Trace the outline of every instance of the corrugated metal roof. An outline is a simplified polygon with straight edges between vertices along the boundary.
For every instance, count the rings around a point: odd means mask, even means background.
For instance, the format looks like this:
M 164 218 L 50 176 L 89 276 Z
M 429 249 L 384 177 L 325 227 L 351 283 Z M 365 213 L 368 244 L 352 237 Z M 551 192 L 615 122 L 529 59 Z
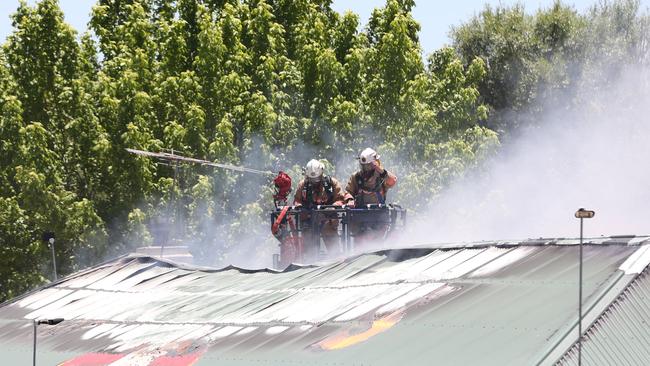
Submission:
M 585 333 L 582 345 L 583 365 L 650 365 L 650 267 L 646 266 L 644 271 L 626 288 L 589 329 Z M 560 365 L 578 365 L 578 347 L 575 343 L 557 364 Z M 650 249 L 648 245 L 645 250 Z
M 10 360 L 31 359 L 31 319 L 63 317 L 67 320 L 54 327 L 40 326 L 38 356 L 45 364 L 82 365 L 106 364 L 179 365 L 319 364 L 326 365 L 391 365 L 395 363 L 457 365 L 476 364 L 513 365 L 554 363 L 571 345 L 576 322 L 578 250 L 573 239 L 525 242 L 471 243 L 441 248 L 420 248 L 381 251 L 318 266 L 295 266 L 281 273 L 270 270 L 249 271 L 233 267 L 217 270 L 179 266 L 147 257 L 128 257 L 81 272 L 0 307 L 0 347 Z M 607 296 L 618 296 L 634 275 L 625 273 L 633 255 L 636 263 L 646 260 L 638 251 L 649 245 L 648 237 L 624 238 L 598 238 L 585 247 L 584 284 L 585 318 L 597 318 L 609 304 Z

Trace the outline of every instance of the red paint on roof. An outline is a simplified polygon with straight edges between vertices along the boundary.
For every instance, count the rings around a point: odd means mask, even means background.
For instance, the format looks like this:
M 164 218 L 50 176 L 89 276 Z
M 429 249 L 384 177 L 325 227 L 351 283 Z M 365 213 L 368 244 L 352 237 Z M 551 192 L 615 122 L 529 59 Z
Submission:
M 122 354 L 96 353 L 88 353 L 64 362 L 58 366 L 103 366 L 108 365 L 120 359 L 125 356 Z

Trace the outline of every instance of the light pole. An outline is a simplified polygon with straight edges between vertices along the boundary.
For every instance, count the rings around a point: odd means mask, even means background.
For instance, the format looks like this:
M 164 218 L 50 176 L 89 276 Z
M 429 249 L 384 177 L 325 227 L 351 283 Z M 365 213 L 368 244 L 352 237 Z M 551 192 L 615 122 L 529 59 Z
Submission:
M 37 334 L 37 326 L 42 324 L 51 325 L 56 325 L 60 323 L 65 320 L 62 318 L 56 318 L 52 319 L 44 319 L 36 320 L 38 319 L 33 319 L 33 366 L 36 366 L 36 354 Z
M 53 267 L 54 281 L 57 281 L 58 279 L 56 264 L 55 249 L 54 245 L 55 241 L 55 234 L 52 232 L 44 232 L 43 235 L 42 240 L 47 243 L 51 250 Z
M 578 365 L 581 366 L 582 326 L 582 288 L 583 266 L 583 220 L 587 218 L 592 218 L 596 215 L 594 211 L 586 210 L 584 208 L 580 208 L 574 215 L 576 218 L 580 219 L 580 232 L 579 255 L 579 295 L 578 310 L 579 314 L 578 323 Z

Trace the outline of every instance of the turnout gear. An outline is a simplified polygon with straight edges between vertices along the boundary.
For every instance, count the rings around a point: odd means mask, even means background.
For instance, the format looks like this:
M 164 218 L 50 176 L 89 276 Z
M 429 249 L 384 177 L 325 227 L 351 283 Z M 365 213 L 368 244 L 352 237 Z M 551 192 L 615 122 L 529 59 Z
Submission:
M 283 231 L 283 223 L 287 222 L 291 229 L 291 225 L 295 225 L 291 217 L 286 217 L 286 207 L 282 209 L 272 226 L 272 231 L 281 242 L 281 253 L 282 265 L 302 257 L 303 251 L 314 250 L 309 248 L 304 248 L 303 240 L 315 234 L 311 233 L 312 218 L 311 209 L 315 209 L 319 205 L 343 205 L 344 192 L 340 183 L 334 178 L 323 174 L 324 170 L 323 164 L 317 160 L 313 159 L 306 164 L 304 171 L 304 178 L 299 183 L 295 191 L 293 205 L 305 208 L 299 215 L 299 219 L 303 228 L 301 236 L 291 235 L 283 235 L 287 233 L 296 233 L 295 229 Z M 339 220 L 335 213 L 334 218 L 322 220 L 318 229 L 328 251 L 334 252 L 338 244 L 338 232 Z
M 303 207 L 307 209 L 313 209 L 320 205 L 342 205 L 344 197 L 343 190 L 340 183 L 333 177 L 323 175 L 323 164 L 316 160 L 311 160 L 307 165 L 305 171 L 305 178 L 298 185 L 294 198 L 294 205 Z M 338 242 L 338 219 L 326 220 L 320 225 L 320 234 L 329 252 L 334 251 Z M 300 215 L 301 222 L 305 223 L 305 227 L 309 227 L 312 218 L 310 213 L 307 211 Z M 309 230 L 304 230 L 302 235 L 307 237 L 310 235 Z M 317 176 L 318 180 L 314 180 Z
M 382 167 L 378 154 L 373 149 L 365 148 L 359 156 L 360 170 L 356 172 L 350 177 L 346 187 L 345 201 L 347 205 L 351 207 L 362 208 L 366 205 L 371 204 L 385 204 L 387 191 L 395 185 L 397 180 L 396 176 Z M 351 224 L 349 230 L 355 239 L 355 245 L 360 247 L 365 243 L 376 240 L 382 240 L 387 232 L 389 226 L 385 223 L 377 222 L 375 223 L 363 223 Z
M 388 189 L 392 188 L 396 183 L 397 177 L 383 168 L 379 159 L 379 155 L 372 148 L 367 148 L 362 151 L 358 157 L 361 169 L 351 176 L 346 187 L 346 193 L 345 200 L 347 205 L 352 206 L 360 207 L 367 204 L 384 204 L 386 201 L 386 196 Z
M 304 174 L 305 178 L 300 182 L 294 197 L 294 205 L 300 205 L 309 208 L 316 205 L 331 205 L 340 202 L 342 205 L 343 195 L 341 187 L 337 180 L 329 176 L 324 176 L 324 164 L 315 159 L 311 159 L 306 165 L 304 169 Z
M 382 174 L 372 170 L 369 175 L 360 171 L 353 174 L 350 178 L 346 187 L 346 192 L 345 199 L 346 205 L 360 207 L 367 204 L 386 204 L 386 199 L 387 191 L 395 185 L 397 178 L 391 173 L 385 170 Z
M 302 180 L 299 184 L 295 194 L 294 201 L 294 206 L 301 206 L 308 209 L 313 209 L 320 205 L 342 205 L 344 197 L 340 183 L 334 177 L 324 176 L 321 182 L 313 184 L 306 178 Z M 332 219 L 330 220 L 325 220 L 320 228 L 320 236 L 322 237 L 328 252 L 333 253 L 338 245 L 338 228 L 339 224 L 338 219 Z M 303 236 L 309 237 L 311 229 L 307 229 L 311 224 L 312 217 L 309 211 L 306 211 L 299 216 L 304 225 Z
M 301 206 L 307 208 L 311 208 L 318 205 L 342 205 L 344 197 L 341 185 L 335 178 L 328 176 L 324 176 L 321 182 L 313 184 L 306 178 L 299 183 L 294 198 L 294 205 Z

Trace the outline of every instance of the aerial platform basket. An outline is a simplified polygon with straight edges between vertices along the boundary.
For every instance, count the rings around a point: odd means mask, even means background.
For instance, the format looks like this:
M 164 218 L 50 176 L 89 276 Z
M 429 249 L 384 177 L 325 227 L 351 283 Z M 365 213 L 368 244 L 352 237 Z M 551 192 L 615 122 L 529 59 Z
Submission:
M 317 205 L 310 208 L 299 206 L 289 206 L 279 207 L 270 215 L 273 232 L 280 241 L 280 253 L 274 256 L 274 268 L 280 268 L 292 263 L 311 263 L 329 257 L 334 257 L 341 253 L 348 255 L 355 252 L 355 237 L 373 229 L 383 241 L 404 229 L 406 224 L 407 210 L 396 204 L 369 204 L 361 207 L 352 208 L 344 206 L 330 205 Z M 321 242 L 321 232 L 325 222 L 336 220 L 339 253 L 326 253 Z

